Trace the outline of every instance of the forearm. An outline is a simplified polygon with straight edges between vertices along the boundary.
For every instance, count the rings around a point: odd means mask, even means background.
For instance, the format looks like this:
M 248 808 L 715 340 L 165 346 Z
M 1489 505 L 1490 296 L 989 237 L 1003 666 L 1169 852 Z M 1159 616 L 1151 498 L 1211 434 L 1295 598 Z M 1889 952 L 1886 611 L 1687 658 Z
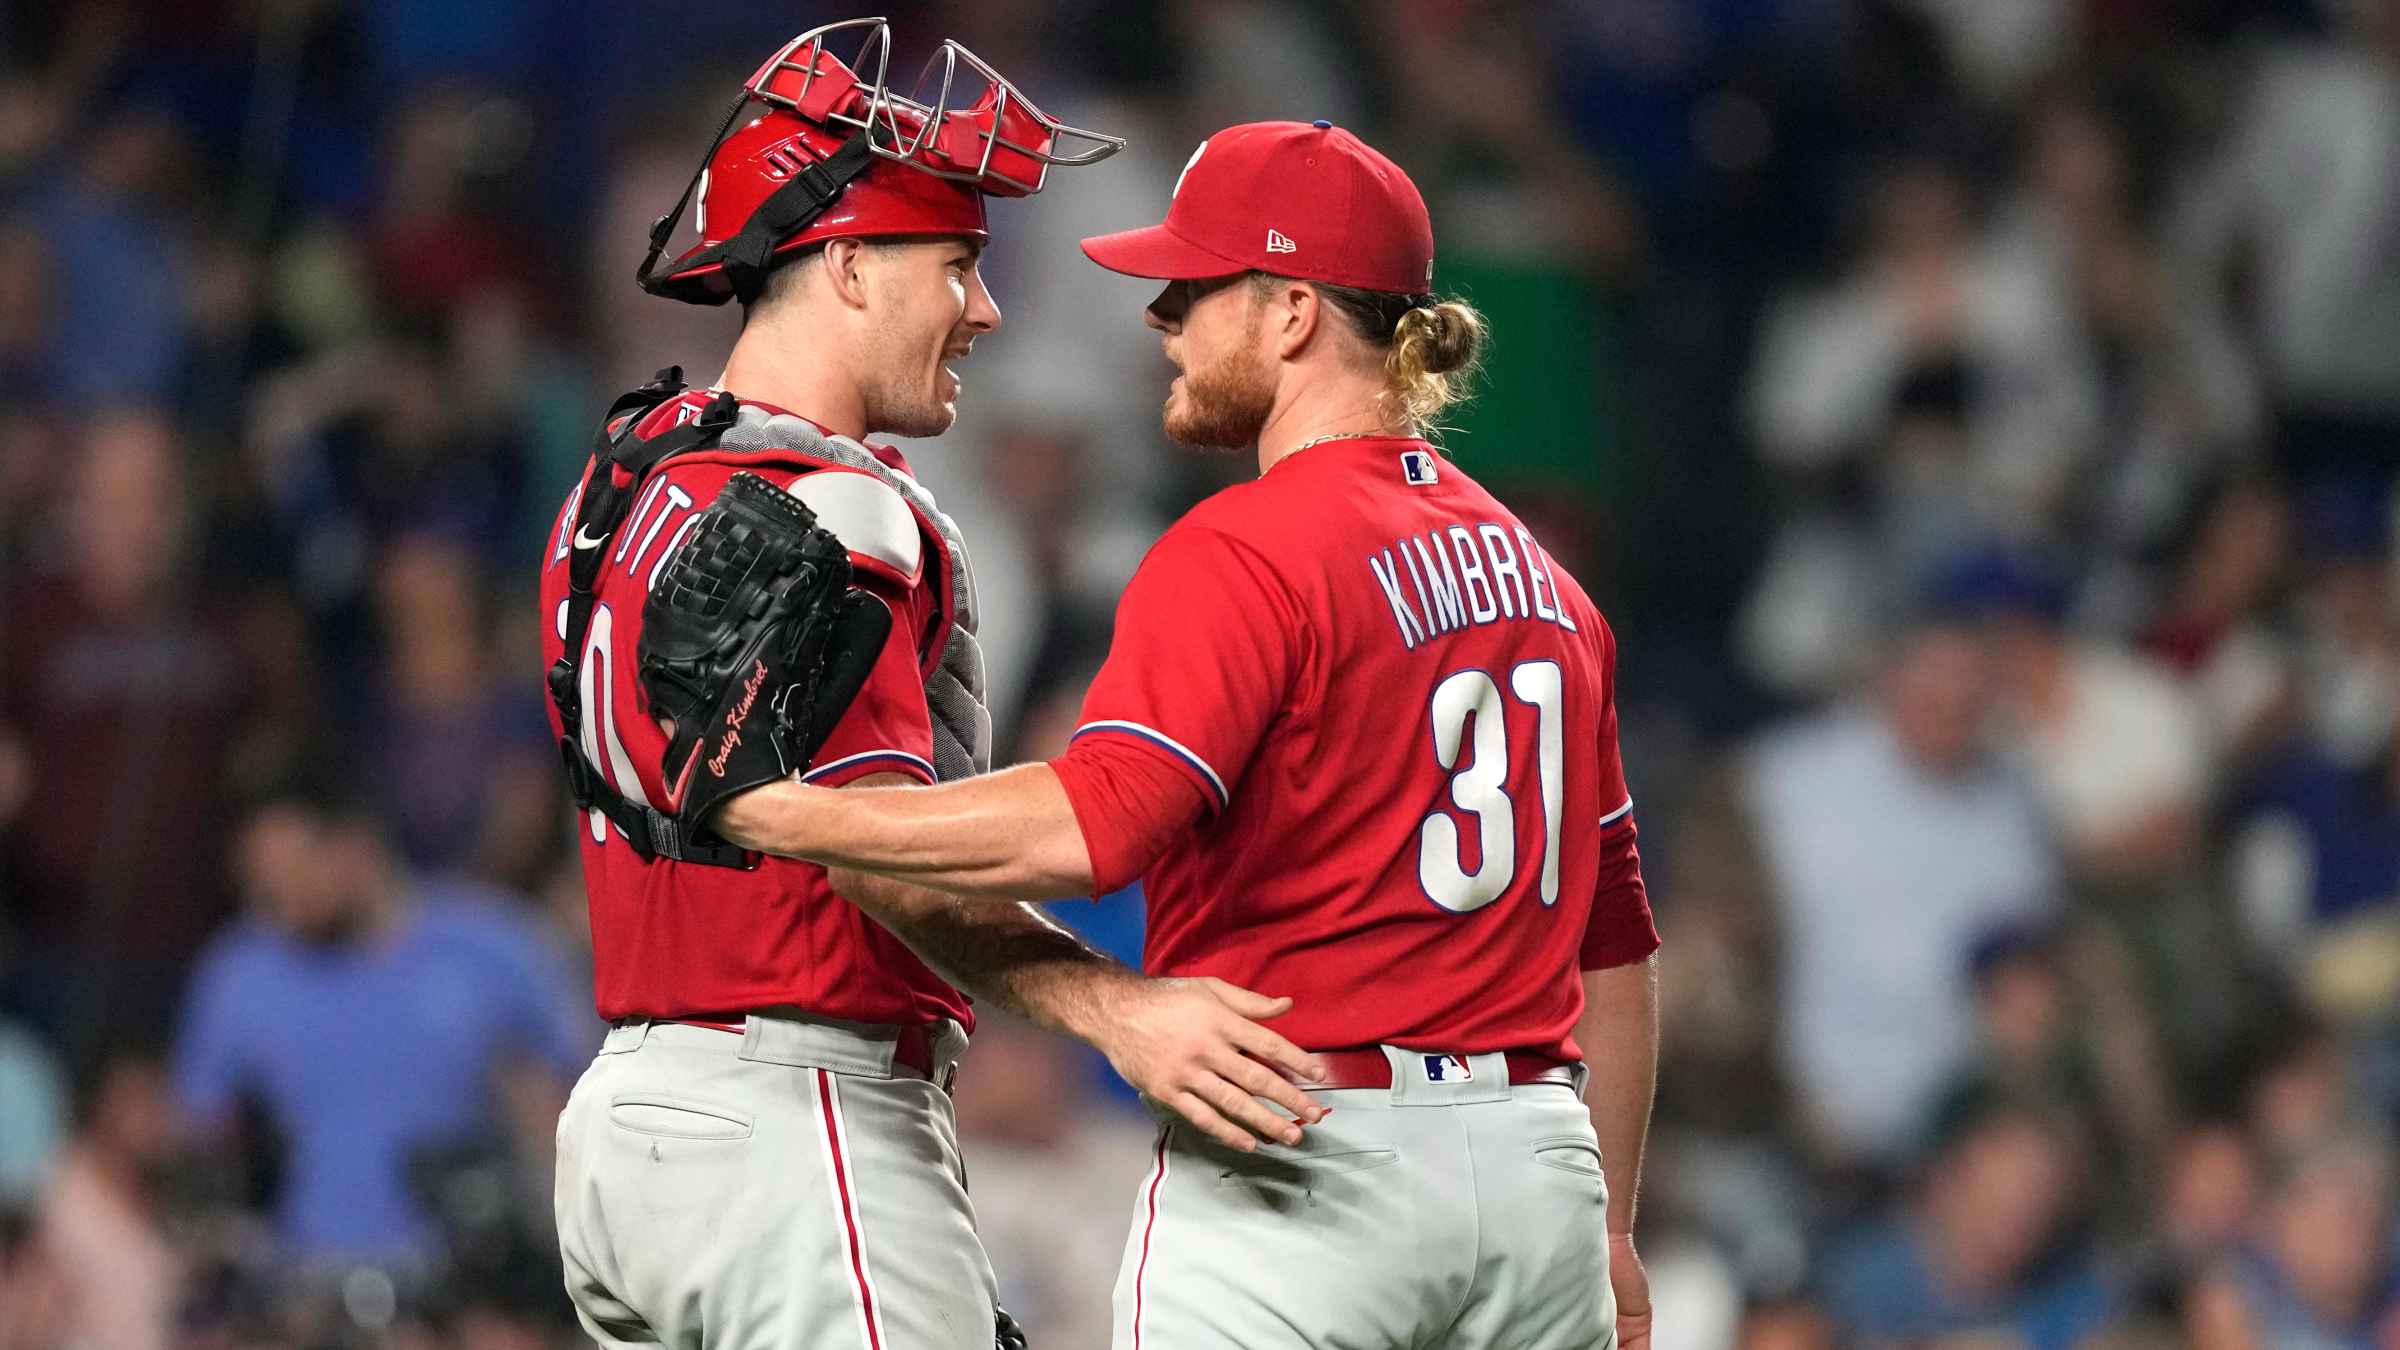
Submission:
M 1094 949 L 1029 903 L 984 904 L 871 873 L 837 869 L 828 874 L 833 888 L 901 939 L 943 977 L 976 998 L 1053 1031 L 1091 1042 L 1105 1016 L 1106 998 L 1143 977 Z
M 1583 974 L 1586 1007 L 1574 1034 L 1591 1068 L 1586 1097 L 1600 1149 L 1609 1193 L 1608 1230 L 1616 1236 L 1633 1232 L 1644 1154 L 1656 1083 L 1658 1027 L 1656 955 L 1636 963 Z
M 789 781 L 771 784 L 733 798 L 710 819 L 710 828 L 742 847 L 908 882 L 974 901 L 1048 899 L 1092 893 L 1092 864 L 1071 804 L 1050 767 L 1034 763 L 935 787 L 817 788 Z

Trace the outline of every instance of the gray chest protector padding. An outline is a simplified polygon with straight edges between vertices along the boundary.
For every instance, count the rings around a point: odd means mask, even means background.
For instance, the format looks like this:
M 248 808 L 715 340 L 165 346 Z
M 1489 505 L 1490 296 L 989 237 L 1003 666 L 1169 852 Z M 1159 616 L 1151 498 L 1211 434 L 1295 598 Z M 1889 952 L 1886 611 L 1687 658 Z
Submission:
M 955 523 L 937 507 L 932 496 L 912 477 L 890 468 L 855 440 L 825 434 L 801 418 L 776 414 L 745 404 L 718 444 L 731 451 L 787 452 L 869 473 L 892 488 L 938 530 L 950 560 L 951 620 L 939 636 L 940 658 L 925 682 L 934 746 L 934 763 L 939 779 L 946 782 L 985 772 L 990 768 L 992 725 L 985 703 L 985 669 L 976 635 L 978 616 L 973 574 L 964 540 Z

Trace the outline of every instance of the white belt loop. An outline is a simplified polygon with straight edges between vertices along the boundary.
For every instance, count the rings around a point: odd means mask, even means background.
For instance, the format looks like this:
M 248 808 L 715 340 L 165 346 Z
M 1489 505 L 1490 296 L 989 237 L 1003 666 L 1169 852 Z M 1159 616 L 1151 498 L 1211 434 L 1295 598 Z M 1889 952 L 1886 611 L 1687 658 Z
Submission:
M 893 1077 L 898 1029 L 799 1016 L 748 1014 L 738 1054 L 744 1060 L 796 1067 L 815 1067 L 852 1075 L 883 1078 Z
M 930 1039 L 931 1081 L 947 1089 L 968 1046 L 969 1038 L 962 1025 L 954 1020 L 944 1019 L 929 1026 L 927 1033 Z
M 612 1025 L 606 1034 L 599 1050 L 600 1054 L 617 1054 L 630 1052 L 639 1049 L 646 1041 L 651 1023 L 644 1021 L 631 1021 Z

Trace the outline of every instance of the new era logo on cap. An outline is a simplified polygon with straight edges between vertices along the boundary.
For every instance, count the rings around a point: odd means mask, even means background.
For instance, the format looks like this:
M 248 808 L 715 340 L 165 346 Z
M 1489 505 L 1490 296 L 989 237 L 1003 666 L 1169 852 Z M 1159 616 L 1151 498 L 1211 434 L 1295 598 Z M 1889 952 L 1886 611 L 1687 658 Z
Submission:
M 1439 481 L 1434 455 L 1424 451 L 1411 450 L 1403 452 L 1400 457 L 1405 482 L 1412 485 L 1430 485 Z
M 1294 241 L 1274 228 L 1270 228 L 1267 232 L 1265 248 L 1268 253 L 1291 253 L 1296 251 L 1296 245 Z

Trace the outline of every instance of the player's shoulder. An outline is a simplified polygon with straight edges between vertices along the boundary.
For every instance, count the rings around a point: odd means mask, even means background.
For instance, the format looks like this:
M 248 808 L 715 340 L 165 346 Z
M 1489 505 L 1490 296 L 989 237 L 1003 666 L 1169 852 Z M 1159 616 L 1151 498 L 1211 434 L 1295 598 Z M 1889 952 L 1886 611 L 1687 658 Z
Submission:
M 1280 557 L 1294 536 L 1290 525 L 1262 517 L 1243 506 L 1249 484 L 1242 484 L 1207 497 L 1164 530 L 1144 559 L 1144 570 L 1210 568 L 1233 564 L 1254 572 L 1263 571 L 1281 577 Z
M 914 586 L 923 575 L 929 536 L 909 495 L 915 485 L 897 452 L 833 433 L 809 419 L 769 405 L 744 400 L 717 444 L 722 452 L 781 485 L 810 507 L 819 524 L 840 539 L 858 562 L 902 585 Z
M 913 510 L 897 488 L 880 477 L 862 469 L 831 465 L 806 469 L 790 477 L 786 488 L 813 511 L 819 525 L 834 534 L 855 557 L 879 563 L 901 582 L 913 585 L 923 572 L 925 534 Z
M 1287 494 L 1276 492 L 1265 477 L 1230 485 L 1201 500 L 1182 516 L 1161 539 L 1179 537 L 1224 539 L 1263 553 L 1272 553 L 1277 545 L 1292 538 L 1292 527 L 1302 513 L 1302 506 Z

